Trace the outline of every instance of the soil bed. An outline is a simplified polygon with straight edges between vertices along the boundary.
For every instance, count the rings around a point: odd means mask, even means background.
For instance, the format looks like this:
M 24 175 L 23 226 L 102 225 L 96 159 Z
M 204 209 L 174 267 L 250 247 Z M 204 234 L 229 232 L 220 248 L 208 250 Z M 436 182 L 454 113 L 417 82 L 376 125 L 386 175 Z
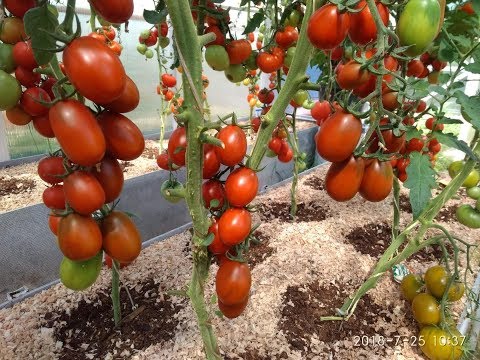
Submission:
M 383 276 L 377 286 L 365 296 L 348 322 L 320 321 L 320 317 L 334 315 L 345 299 L 367 276 L 390 239 L 390 226 L 392 218 L 391 198 L 379 203 L 370 203 L 357 196 L 351 202 L 337 203 L 331 200 L 320 185 L 327 169 L 323 167 L 300 180 L 298 198 L 299 209 L 297 222 L 291 222 L 289 212 L 290 184 L 285 185 L 257 198 L 254 203 L 258 210 L 253 216 L 253 223 L 262 223 L 256 235 L 262 243 L 252 246 L 248 258 L 252 268 L 252 289 L 249 303 L 242 317 L 232 320 L 214 316 L 218 308 L 212 298 L 217 264 L 212 265 L 210 279 L 206 287 L 206 298 L 224 359 L 245 359 L 258 360 L 275 359 L 402 360 L 424 359 L 412 339 L 418 335 L 418 328 L 413 322 L 409 305 L 401 297 L 398 284 L 393 281 L 390 274 Z M 0 310 L 0 358 L 4 359 L 55 358 L 68 359 L 203 359 L 202 342 L 197 328 L 195 316 L 189 302 L 170 291 L 184 289 L 189 279 L 191 271 L 189 232 L 185 232 L 146 248 L 137 260 L 121 272 L 122 283 L 129 288 L 139 313 L 134 312 L 124 289 L 122 295 L 125 320 L 119 330 L 112 330 L 109 290 L 110 272 L 104 268 L 95 286 L 83 292 L 71 292 L 59 284 L 8 309 Z M 412 272 L 422 272 L 439 261 L 441 251 L 431 249 L 420 255 L 415 255 L 405 263 Z M 479 238 L 480 231 L 469 229 L 449 218 L 438 218 L 439 222 L 457 236 L 471 242 Z M 464 299 L 451 308 L 457 316 L 463 308 Z M 404 211 L 401 220 L 403 226 L 411 220 L 412 215 Z M 449 202 L 446 206 L 454 206 L 467 200 L 460 198 Z M 476 252 L 472 264 L 478 273 L 478 256 Z M 459 264 L 465 268 L 465 257 L 462 253 Z M 361 343 L 365 336 L 370 339 L 368 344 Z

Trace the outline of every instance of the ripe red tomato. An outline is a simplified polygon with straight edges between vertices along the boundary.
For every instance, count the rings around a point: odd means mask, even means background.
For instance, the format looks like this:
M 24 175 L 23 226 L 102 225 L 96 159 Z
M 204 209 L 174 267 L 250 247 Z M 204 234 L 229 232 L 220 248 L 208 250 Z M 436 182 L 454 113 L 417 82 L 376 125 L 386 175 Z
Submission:
M 56 210 L 62 210 L 66 208 L 65 201 L 65 195 L 63 189 L 63 185 L 56 184 L 52 186 L 45 189 L 42 195 L 42 199 L 44 203 L 48 208 Z
M 124 68 L 118 56 L 104 44 L 88 36 L 84 36 L 75 39 L 67 46 L 63 53 L 63 63 L 67 77 L 79 92 L 79 93 L 96 103 L 101 104 L 107 104 L 118 98 L 122 93 L 126 84 L 126 76 Z M 92 6 L 94 2 L 100 3 L 102 1 L 92 1 Z M 118 0 L 115 4 L 125 2 Z
M 315 47 L 324 50 L 329 50 L 333 49 L 341 44 L 345 38 L 349 29 L 350 23 L 349 13 L 340 13 L 336 5 L 328 4 L 315 11 L 308 23 L 307 34 L 310 41 Z
M 209 144 L 205 144 L 203 148 L 203 178 L 208 179 L 214 176 L 219 170 L 221 165 L 215 151 L 215 146 Z
M 20 41 L 15 44 L 13 48 L 13 58 L 16 64 L 30 71 L 39 66 L 34 57 L 33 50 L 31 46 L 31 41 Z
M 138 89 L 134 81 L 130 77 L 126 76 L 126 83 L 125 87 L 119 97 L 113 101 L 109 103 L 101 105 L 108 110 L 119 113 L 125 113 L 129 112 L 133 110 L 138 106 L 140 98 Z
M 226 45 L 226 50 L 228 54 L 230 60 L 230 64 L 240 64 L 246 61 L 249 57 L 252 51 L 251 45 L 249 41 L 245 39 L 238 40 L 234 40 Z
M 160 24 L 160 35 L 163 37 L 167 37 L 168 33 L 168 26 L 167 21 L 166 23 L 165 21 Z
M 410 159 L 408 158 L 399 158 L 397 162 L 397 166 L 396 166 L 398 171 L 401 172 L 406 172 L 406 169 L 410 162 Z
M 315 119 L 318 126 L 321 126 L 326 119 L 331 115 L 331 109 L 330 105 L 328 101 L 317 101 L 311 110 L 311 117 Z
M 120 194 L 122 190 L 124 182 L 124 178 L 123 171 L 118 161 L 114 158 L 106 156 L 102 160 L 94 169 L 93 174 L 96 178 L 104 191 L 105 195 L 105 203 L 109 203 L 115 200 Z
M 252 119 L 251 118 L 251 122 L 252 130 L 256 133 L 257 133 L 261 125 L 261 121 L 260 117 L 256 117 Z
M 166 151 L 165 149 L 162 153 L 157 156 L 156 160 L 157 164 L 161 169 L 165 170 L 169 170 L 171 169 L 173 164 L 169 158 L 167 149 Z
M 45 115 L 49 111 L 48 107 L 41 104 L 37 101 L 49 102 L 51 101 L 50 97 L 46 91 L 40 88 L 36 87 L 32 87 L 27 89 L 21 96 L 20 103 L 24 111 L 32 116 L 36 116 Z
M 432 66 L 435 71 L 440 71 L 447 66 L 447 62 L 443 62 L 437 59 L 436 59 L 432 61 Z
M 84 215 L 88 215 L 101 208 L 105 201 L 105 193 L 101 185 L 92 173 L 84 171 L 75 171 L 66 177 L 64 181 L 64 188 L 65 198 L 68 204 L 78 213 Z
M 330 197 L 337 201 L 347 201 L 353 198 L 359 190 L 362 180 L 365 168 L 365 164 L 363 158 L 356 158 L 352 155 L 351 157 L 341 162 L 335 162 L 331 164 L 325 178 L 325 188 Z
M 274 55 L 274 54 L 267 52 L 263 51 L 258 54 L 256 61 L 256 63 L 260 70 L 265 73 L 270 73 L 274 72 L 278 70 L 282 67 L 283 61 L 283 57 Z
M 110 269 L 111 269 L 113 265 L 113 261 L 111 257 L 107 254 L 105 254 L 105 256 L 104 261 L 106 266 Z M 120 263 L 120 269 L 122 269 L 128 266 L 131 263 Z
M 420 139 L 416 138 L 412 138 L 409 142 L 408 140 L 406 147 L 407 151 L 411 152 L 415 151 L 420 152 L 422 151 L 424 146 L 424 142 Z
M 49 227 L 53 234 L 56 235 L 58 234 L 58 229 L 60 221 L 62 218 L 63 217 L 57 216 L 53 213 L 50 213 L 48 221 Z
M 41 135 L 47 138 L 54 138 L 55 136 L 49 120 L 48 114 L 47 114 L 45 115 L 44 115 L 33 117 L 33 125 L 36 131 Z
M 229 246 L 233 246 L 238 244 L 242 242 L 246 239 L 250 232 L 251 228 L 251 217 L 250 212 L 245 209 L 241 208 L 228 208 L 222 215 L 219 220 L 219 232 L 220 238 L 225 245 Z
M 273 102 L 275 96 L 273 92 L 274 91 L 268 90 L 270 89 L 263 88 L 258 94 L 258 98 L 260 102 L 267 105 Z
M 105 43 L 107 40 L 107 38 L 102 34 L 96 32 L 92 32 L 87 35 L 87 36 L 91 37 L 103 43 Z
M 275 36 L 275 40 L 279 47 L 286 49 L 293 45 L 298 39 L 299 35 L 297 29 L 292 26 L 286 26 L 284 30 L 282 31 L 277 31 L 276 35 Z
M 222 243 L 218 234 L 218 222 L 214 220 L 208 231 L 209 234 L 214 234 L 214 239 L 212 243 L 208 246 L 208 250 L 209 250 L 211 254 L 218 255 L 223 255 L 231 248 Z
M 41 78 L 40 74 L 35 73 L 30 70 L 27 69 L 20 66 L 18 66 L 15 70 L 15 77 L 20 83 L 22 85 L 27 88 L 35 87 L 36 86 L 41 82 Z
M 42 81 L 41 88 L 45 90 L 49 95 L 52 100 L 53 98 L 54 100 L 55 96 L 52 89 L 54 84 L 58 81 L 56 79 L 52 77 L 48 77 L 46 80 Z
M 63 181 L 63 176 L 66 172 L 64 166 L 63 158 L 56 156 L 49 156 L 41 159 L 38 164 L 37 171 L 40 178 L 44 181 L 50 184 L 55 184 L 59 183 Z
M 225 190 L 223 184 L 219 180 L 215 179 L 211 179 L 202 184 L 202 195 L 205 205 L 206 209 L 217 210 L 223 208 L 225 200 Z M 217 204 L 212 204 L 213 199 L 217 201 Z
M 171 74 L 162 74 L 161 79 L 163 85 L 167 87 L 172 87 L 176 86 L 177 81 L 176 80 L 175 76 L 174 76 Z
M 377 37 L 377 29 L 373 18 L 365 0 L 363 0 L 356 4 L 356 9 L 361 11 L 349 13 L 350 23 L 348 34 L 350 39 L 355 43 L 360 45 L 364 45 L 376 39 Z M 376 5 L 382 21 L 384 25 L 388 25 L 389 15 L 388 8 L 383 4 L 377 1 Z
M 424 65 L 420 60 L 414 59 L 408 63 L 407 72 L 407 76 L 420 77 L 424 71 L 425 70 L 425 66 Z
M 362 125 L 360 120 L 351 114 L 347 113 L 342 110 L 338 110 L 327 119 L 320 128 L 316 137 L 316 145 L 319 155 L 328 161 L 335 162 L 340 162 L 345 160 L 350 157 L 358 143 L 362 132 Z
M 100 114 L 97 119 L 104 135 L 106 143 L 106 148 L 107 152 L 116 158 L 121 160 L 128 161 L 138 158 L 142 153 L 145 147 L 145 141 L 142 133 L 136 124 L 122 114 L 107 111 Z
M 248 303 L 248 301 L 249 297 L 247 295 L 247 298 L 242 302 L 238 304 L 232 305 L 226 305 L 218 299 L 218 305 L 219 309 L 226 318 L 232 319 L 237 317 L 241 315 L 244 311 Z
M 420 100 L 415 111 L 416 113 L 420 113 L 426 110 L 427 105 L 425 101 L 424 100 Z
M 282 146 L 282 139 L 281 139 L 277 137 L 273 137 L 269 142 L 268 145 L 269 149 L 273 151 L 274 153 L 278 155 L 280 153 Z
M 431 153 L 436 154 L 440 152 L 441 148 L 441 144 L 439 143 L 434 143 L 430 142 L 428 145 L 428 148 Z
M 120 56 L 123 49 L 123 46 L 119 43 L 115 41 L 110 41 L 112 42 L 108 43 L 108 47 L 118 56 Z
M 22 18 L 27 11 L 32 8 L 36 6 L 35 1 L 36 0 L 4 0 L 4 5 L 7 10 L 14 16 L 21 18 Z
M 351 90 L 363 85 L 368 81 L 370 77 L 370 73 L 366 69 L 362 70 L 361 68 L 361 64 L 353 60 L 352 60 L 344 65 L 340 65 L 336 68 L 339 70 L 336 72 L 337 83 L 342 89 Z
M 427 119 L 425 123 L 426 128 L 433 131 L 443 131 L 444 127 L 444 124 L 438 123 L 436 123 L 436 119 L 435 119 L 432 117 L 431 117 Z
M 142 244 L 140 233 L 130 217 L 124 213 L 117 211 L 113 211 L 103 219 L 101 225 L 101 231 L 103 238 L 103 247 L 106 253 L 115 260 L 116 260 L 122 263 L 131 262 L 137 258 L 140 253 Z
M 185 154 L 187 146 L 186 130 L 185 127 L 177 127 L 172 133 L 169 139 L 168 146 L 168 155 L 171 160 L 175 165 L 180 166 L 185 165 Z
M 7 118 L 11 123 L 15 125 L 20 126 L 26 125 L 32 121 L 32 117 L 27 113 L 25 112 L 21 106 L 22 105 L 17 105 L 7 110 L 5 114 Z
M 258 178 L 255 171 L 245 167 L 241 167 L 233 171 L 227 178 L 225 185 L 225 189 L 226 197 L 230 205 L 236 207 L 243 207 L 250 203 L 254 199 L 257 194 L 259 185 Z
M 286 163 L 290 162 L 293 158 L 293 151 L 286 140 L 282 140 L 282 145 L 280 151 L 278 155 L 278 160 L 282 162 Z
M 390 161 L 380 162 L 375 158 L 365 169 L 359 191 L 360 195 L 367 200 L 373 202 L 377 202 L 383 200 L 390 194 L 393 184 L 393 170 Z
M 387 110 L 392 111 L 398 108 L 400 105 L 397 98 L 398 98 L 398 92 L 390 91 L 391 92 L 383 93 L 382 97 L 382 101 L 383 107 Z
M 74 163 L 84 166 L 92 166 L 99 162 L 103 158 L 106 148 L 105 139 L 101 129 L 97 121 L 91 112 L 87 107 L 77 100 L 70 99 L 58 102 L 50 108 L 49 115 L 50 123 L 56 137 L 67 157 Z
M 133 13 L 134 7 L 134 0 L 91 0 L 90 3 L 94 8 L 97 13 L 104 19 L 111 23 L 118 24 L 123 23 L 129 20 Z
M 223 142 L 224 148 L 219 147 L 215 147 L 216 153 L 221 163 L 227 166 L 233 166 L 241 162 L 246 155 L 247 147 L 247 141 L 246 136 L 243 130 L 239 127 L 235 125 L 228 125 L 223 128 L 217 133 L 216 137 Z
M 58 244 L 64 256 L 74 261 L 82 261 L 93 257 L 98 254 L 102 247 L 102 235 L 99 227 L 93 218 L 89 216 L 84 216 L 75 213 L 71 213 L 60 220 L 58 231 Z
M 234 261 L 226 261 L 220 265 L 216 275 L 215 286 L 216 291 L 219 301 L 226 305 L 234 305 L 243 303 L 248 298 L 251 285 L 251 273 L 248 264 Z

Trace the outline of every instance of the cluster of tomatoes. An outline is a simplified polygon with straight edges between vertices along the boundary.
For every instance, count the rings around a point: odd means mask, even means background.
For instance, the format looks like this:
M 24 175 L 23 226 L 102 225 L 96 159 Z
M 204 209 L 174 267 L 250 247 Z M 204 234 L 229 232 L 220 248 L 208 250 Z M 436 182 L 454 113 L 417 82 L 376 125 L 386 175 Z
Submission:
M 470 228 L 480 228 L 480 188 L 478 184 L 480 180 L 480 174 L 478 170 L 474 168 L 469 174 L 463 183 L 462 186 L 466 188 L 467 195 L 472 199 L 476 201 L 475 207 L 469 204 L 460 205 L 456 210 L 456 219 L 462 224 Z M 461 171 L 464 165 L 464 161 L 459 160 L 451 163 L 448 168 L 449 174 L 452 179 Z
M 154 52 L 149 48 L 155 46 L 158 41 L 161 48 L 165 48 L 169 45 L 170 41 L 168 37 L 168 30 L 169 30 L 167 22 L 163 22 L 159 25 L 156 25 L 149 29 L 142 31 L 139 36 L 139 43 L 137 46 L 137 51 L 148 59 L 153 58 Z
M 460 359 L 463 353 L 462 346 L 465 338 L 457 329 L 450 313 L 448 307 L 444 307 L 445 312 L 442 317 L 442 309 L 440 303 L 445 296 L 445 301 L 449 303 L 459 301 L 463 296 L 465 289 L 465 285 L 456 279 L 453 279 L 444 267 L 439 265 L 428 268 L 423 277 L 415 274 L 409 274 L 402 279 L 401 286 L 401 291 L 406 300 L 411 302 L 413 316 L 421 327 L 418 338 L 418 344 L 425 355 L 431 360 L 442 359 L 450 359 L 455 360 Z
M 88 36 L 92 37 L 102 42 L 105 42 L 111 50 L 115 52 L 120 57 L 123 47 L 119 42 L 115 41 L 116 32 L 113 26 L 104 26 L 94 31 L 96 32 L 91 32 Z
M 422 54 L 419 59 L 415 59 L 411 60 L 408 64 L 407 71 L 407 76 L 413 76 L 419 78 L 424 78 L 428 77 L 429 83 L 434 84 L 438 83 L 438 80 L 441 70 L 446 67 L 447 63 L 440 60 L 436 58 L 427 52 Z

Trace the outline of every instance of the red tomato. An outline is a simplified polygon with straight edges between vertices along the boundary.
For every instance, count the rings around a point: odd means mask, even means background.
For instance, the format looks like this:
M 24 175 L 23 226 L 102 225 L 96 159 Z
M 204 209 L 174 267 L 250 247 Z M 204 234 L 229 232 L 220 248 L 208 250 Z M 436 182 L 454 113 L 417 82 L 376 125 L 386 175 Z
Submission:
M 202 184 L 202 195 L 205 205 L 206 209 L 217 210 L 223 208 L 225 200 L 225 192 L 223 184 L 219 180 L 215 179 L 211 179 Z M 216 206 L 211 203 L 214 200 L 218 201 Z
M 13 48 L 13 57 L 14 61 L 17 65 L 22 67 L 30 71 L 39 66 L 34 57 L 33 50 L 31 46 L 31 41 L 26 42 L 22 41 L 16 43 Z
M 54 93 L 53 92 L 53 87 L 57 81 L 56 79 L 52 77 L 48 77 L 47 79 L 42 82 L 41 87 L 43 89 L 48 93 L 51 99 L 54 99 L 55 97 Z
M 269 142 L 268 145 L 269 149 L 273 151 L 274 153 L 278 155 L 280 152 L 282 148 L 282 139 L 281 139 L 277 137 L 273 137 Z
M 360 64 L 353 60 L 350 60 L 347 64 L 337 67 L 338 71 L 336 75 L 338 85 L 343 89 L 352 90 L 360 86 L 364 85 L 368 81 L 370 77 L 370 73 L 366 69 L 362 70 Z
M 436 59 L 432 61 L 432 66 L 435 71 L 440 71 L 447 66 L 447 62 L 443 62 L 437 59 Z
M 41 82 L 41 78 L 40 74 L 35 73 L 30 70 L 24 68 L 20 66 L 18 66 L 15 70 L 15 77 L 20 83 L 22 85 L 27 88 L 35 87 L 36 86 Z
M 335 162 L 343 161 L 349 158 L 357 145 L 362 133 L 362 125 L 360 120 L 351 114 L 346 113 L 342 110 L 338 110 L 325 121 L 319 129 L 316 139 L 316 145 L 319 155 L 328 161 Z
M 268 90 L 270 89 L 263 88 L 258 94 L 258 98 L 260 102 L 267 105 L 273 102 L 275 96 L 273 92 L 274 91 Z
M 104 257 L 105 263 L 105 265 L 110 269 L 111 269 L 113 265 L 113 261 L 111 257 L 107 254 L 105 254 L 105 259 Z M 122 269 L 128 266 L 131 263 L 120 263 L 120 269 Z
M 401 172 L 406 172 L 406 169 L 410 162 L 410 159 L 408 158 L 399 158 L 397 162 L 397 166 L 396 166 L 398 171 Z
M 203 178 L 208 179 L 214 176 L 219 170 L 221 165 L 219 160 L 216 154 L 214 146 L 209 144 L 205 144 L 203 148 Z
M 245 167 L 241 167 L 233 171 L 227 178 L 225 185 L 226 198 L 231 206 L 238 207 L 243 207 L 250 203 L 254 199 L 257 194 L 259 185 L 258 178 L 255 171 Z
M 162 22 L 160 25 L 160 34 L 162 37 L 166 37 L 168 34 L 168 26 L 167 22 Z
M 260 70 L 265 73 L 270 73 L 274 72 L 278 70 L 282 67 L 283 61 L 283 57 L 279 56 L 263 51 L 258 54 L 256 61 L 256 63 Z
M 122 92 L 118 98 L 111 102 L 106 104 L 101 105 L 108 110 L 119 113 L 125 113 L 129 112 L 133 110 L 138 106 L 140 98 L 138 89 L 134 81 L 130 77 L 126 76 L 126 84 Z
M 55 184 L 59 183 L 63 181 L 63 177 L 66 172 L 64 166 L 64 162 L 62 157 L 54 156 L 49 156 L 41 159 L 38 164 L 37 171 L 40 178 L 44 181 L 50 184 Z
M 424 146 L 424 142 L 420 139 L 416 138 L 414 138 L 409 141 L 408 142 L 406 146 L 407 151 L 411 152 L 415 151 L 420 152 L 422 151 Z
M 172 133 L 169 139 L 168 146 L 168 155 L 172 162 L 178 166 L 182 166 L 185 165 L 185 154 L 187 146 L 186 130 L 185 127 L 177 127 Z
M 27 11 L 32 8 L 36 6 L 35 1 L 36 0 L 4 0 L 4 5 L 7 10 L 14 16 L 21 18 L 22 18 Z
M 103 158 L 106 147 L 105 140 L 101 128 L 91 112 L 87 107 L 77 100 L 70 99 L 61 101 L 52 106 L 49 112 L 49 117 L 50 123 L 56 137 L 67 157 L 73 162 L 82 166 L 92 166 L 99 162 Z
M 7 110 L 6 111 L 6 117 L 11 123 L 15 125 L 20 126 L 26 125 L 32 121 L 32 117 L 27 113 L 25 112 L 21 106 L 22 105 L 17 105 Z
M 435 119 L 431 117 L 427 119 L 425 123 L 426 128 L 433 131 L 443 131 L 444 128 L 444 124 L 436 123 L 436 119 Z
M 66 75 L 74 86 L 82 95 L 96 103 L 101 104 L 107 104 L 120 97 L 126 85 L 126 75 L 122 64 L 118 56 L 104 44 L 88 36 L 84 36 L 75 39 L 67 46 L 63 53 L 63 62 Z M 115 4 L 125 2 L 118 0 Z M 92 6 L 94 2 L 99 3 L 102 1 L 92 1 Z
M 383 200 L 390 194 L 393 184 L 393 170 L 390 161 L 380 162 L 375 158 L 365 169 L 359 191 L 360 195 L 367 200 L 373 202 L 377 202 Z
M 242 242 L 246 239 L 250 232 L 251 228 L 251 217 L 250 212 L 242 208 L 228 208 L 222 215 L 219 220 L 219 232 L 220 238 L 225 245 L 229 246 L 233 246 L 238 244 Z
M 441 144 L 437 142 L 438 143 L 434 143 L 430 142 L 428 146 L 429 151 L 434 154 L 436 154 L 440 152 L 441 148 Z
M 363 158 L 356 158 L 352 155 L 351 157 L 341 162 L 335 162 L 331 164 L 325 178 L 325 188 L 330 197 L 337 201 L 347 201 L 353 198 L 359 190 L 362 180 L 365 168 L 365 164 Z
M 286 26 L 284 30 L 282 31 L 277 31 L 275 38 L 276 43 L 282 48 L 286 49 L 290 47 L 296 42 L 297 42 L 299 35 L 297 29 L 292 26 Z
M 49 102 L 52 100 L 46 91 L 40 88 L 36 87 L 32 87 L 27 89 L 21 96 L 20 103 L 24 111 L 32 116 L 36 116 L 45 115 L 49 111 L 48 107 L 41 104 L 37 101 Z
M 163 85 L 167 87 L 172 87 L 176 86 L 177 81 L 176 80 L 175 76 L 174 76 L 171 74 L 162 74 L 161 79 Z
M 106 156 L 102 160 L 94 169 L 93 174 L 96 178 L 104 191 L 105 195 L 105 203 L 109 203 L 115 200 L 120 194 L 122 190 L 124 182 L 124 178 L 123 171 L 119 163 L 116 159 Z
M 58 229 L 58 244 L 64 256 L 74 261 L 81 261 L 89 259 L 98 254 L 102 247 L 102 235 L 99 227 L 93 218 L 89 216 L 84 216 L 73 213 L 61 218 Z
M 230 60 L 230 64 L 240 64 L 246 61 L 249 57 L 252 51 L 251 45 L 248 40 L 244 39 L 234 40 L 226 45 L 226 50 L 228 54 Z
M 226 318 L 232 319 L 237 317 L 241 315 L 244 311 L 248 303 L 248 295 L 247 298 L 242 302 L 238 304 L 232 305 L 226 305 L 219 300 L 218 301 L 218 305 L 219 309 Z
M 278 160 L 282 162 L 286 163 L 290 162 L 293 158 L 293 151 L 290 146 L 289 146 L 287 141 L 283 140 L 282 141 L 282 146 L 278 155 Z
M 140 253 L 142 244 L 140 233 L 130 217 L 124 213 L 117 211 L 113 211 L 103 219 L 101 225 L 101 231 L 103 238 L 103 247 L 106 253 L 115 260 L 116 260 L 122 263 L 129 263 L 136 259 Z
M 56 184 L 52 186 L 45 189 L 42 195 L 42 199 L 44 203 L 48 208 L 56 210 L 63 210 L 66 208 L 65 201 L 65 195 L 63 189 L 63 185 Z
M 58 234 L 58 229 L 60 221 L 62 218 L 63 217 L 57 216 L 53 213 L 52 212 L 49 216 L 48 221 L 49 227 L 53 234 L 56 235 Z
M 84 171 L 76 171 L 66 177 L 64 181 L 64 188 L 65 198 L 68 204 L 78 213 L 84 215 L 88 215 L 101 208 L 105 201 L 105 193 L 101 185 L 92 173 Z
M 251 284 L 251 273 L 248 264 L 234 261 L 226 261 L 220 265 L 219 269 L 218 269 L 215 281 L 215 288 L 219 301 L 226 305 L 234 305 L 244 303 L 249 295 Z
M 104 43 L 108 40 L 107 39 L 103 34 L 100 34 L 96 32 L 92 32 L 87 35 L 87 36 L 91 37 L 103 43 Z
M 420 60 L 414 59 L 415 60 L 411 60 L 408 64 L 407 72 L 407 76 L 420 77 L 424 71 L 425 70 L 425 66 L 424 65 Z
M 330 105 L 328 101 L 317 101 L 311 110 L 311 117 L 315 119 L 318 126 L 321 126 L 326 119 L 331 115 L 331 109 Z
M 363 0 L 356 4 L 356 9 L 361 11 L 349 13 L 350 23 L 348 34 L 350 39 L 355 43 L 360 45 L 364 45 L 377 39 L 377 29 L 373 18 L 365 0 Z M 377 1 L 376 5 L 382 21 L 384 25 L 388 25 L 389 15 L 388 8 L 383 4 Z
M 398 98 L 398 92 L 390 91 L 391 92 L 383 93 L 382 98 L 382 102 L 383 106 L 386 110 L 393 111 L 399 107 L 400 105 L 397 98 Z
M 41 135 L 47 138 L 54 138 L 55 136 L 49 120 L 48 114 L 40 116 L 37 116 L 33 118 L 33 125 L 36 131 Z
M 341 44 L 345 38 L 349 29 L 350 23 L 349 13 L 340 13 L 336 5 L 328 4 L 315 11 L 308 23 L 307 34 L 310 41 L 315 47 L 324 50 L 329 50 L 333 49 Z
M 111 23 L 118 24 L 123 23 L 130 19 L 133 13 L 134 7 L 134 0 L 90 0 L 90 4 L 94 7 L 95 11 L 104 19 Z
M 217 133 L 216 137 L 223 142 L 224 148 L 219 147 L 215 147 L 215 150 L 219 159 L 221 163 L 227 166 L 233 166 L 241 162 L 246 155 L 247 147 L 247 143 L 246 136 L 243 130 L 239 127 L 235 125 L 228 125 L 223 128 Z
M 420 100 L 415 111 L 416 113 L 420 113 L 426 110 L 427 105 L 425 101 L 424 100 Z
M 172 166 L 172 163 L 168 156 L 168 151 L 166 150 L 165 149 L 162 153 L 157 156 L 156 160 L 157 164 L 161 169 L 166 170 L 170 170 Z
M 106 143 L 106 148 L 107 152 L 116 158 L 121 160 L 128 161 L 138 158 L 142 153 L 145 147 L 145 141 L 142 133 L 135 123 L 123 115 L 113 112 L 107 111 L 100 114 L 97 119 L 104 135 Z
M 214 234 L 214 239 L 212 243 L 208 246 L 208 250 L 209 250 L 211 254 L 218 255 L 223 255 L 231 248 L 222 243 L 218 234 L 218 222 L 214 221 L 210 227 L 209 228 L 208 233 L 210 234 Z

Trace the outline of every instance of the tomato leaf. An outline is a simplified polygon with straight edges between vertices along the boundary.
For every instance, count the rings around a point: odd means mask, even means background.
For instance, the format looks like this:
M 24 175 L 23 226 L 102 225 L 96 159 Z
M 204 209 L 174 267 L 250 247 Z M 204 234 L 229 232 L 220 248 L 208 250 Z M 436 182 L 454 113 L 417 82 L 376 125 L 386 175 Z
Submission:
M 476 96 L 469 97 L 460 91 L 456 91 L 453 95 L 457 98 L 457 102 L 461 105 L 463 112 L 468 116 L 465 120 L 470 122 L 473 127 L 477 130 L 480 130 L 480 97 Z
M 167 9 L 163 9 L 160 11 L 151 10 L 147 10 L 145 9 L 143 13 L 143 16 L 146 22 L 153 25 L 158 24 L 164 21 L 165 21 L 167 14 Z
M 432 169 L 428 155 L 421 154 L 420 152 L 412 152 L 410 155 L 410 163 L 406 169 L 406 172 L 408 177 L 404 184 L 406 188 L 410 189 L 410 193 L 409 195 L 414 219 L 417 218 L 428 203 L 431 198 L 431 190 L 436 187 L 435 174 L 434 170 Z
M 263 9 L 261 9 L 261 10 L 253 15 L 248 22 L 243 33 L 244 35 L 254 31 L 255 30 L 261 25 L 264 19 L 265 15 Z
M 49 33 L 54 33 L 59 24 L 58 20 L 52 12 L 48 10 L 47 4 L 46 3 L 42 6 L 30 9 L 24 16 L 25 33 L 30 36 L 35 59 L 40 66 L 49 63 L 55 54 L 51 51 L 45 51 L 56 47 L 56 40 Z
M 467 71 L 472 72 L 470 73 L 480 74 L 480 61 L 478 62 L 472 63 L 465 66 L 464 69 Z
M 480 0 L 472 0 L 472 5 L 474 10 L 476 14 L 480 14 Z
M 408 127 L 406 131 L 406 141 L 408 141 L 412 139 L 413 138 L 419 138 L 422 136 L 422 132 L 415 127 Z
M 215 235 L 213 233 L 209 233 L 206 238 L 204 238 L 202 242 L 199 244 L 202 246 L 208 246 L 213 242 Z
M 437 123 L 444 124 L 463 124 L 463 122 L 462 121 L 458 119 L 454 119 L 443 117 L 442 118 L 437 120 Z
M 453 148 L 457 149 L 465 153 L 470 157 L 475 160 L 478 161 L 477 157 L 470 148 L 466 142 L 457 138 L 454 134 L 450 133 L 445 133 L 437 131 L 434 131 L 433 134 L 436 139 L 441 143 Z

